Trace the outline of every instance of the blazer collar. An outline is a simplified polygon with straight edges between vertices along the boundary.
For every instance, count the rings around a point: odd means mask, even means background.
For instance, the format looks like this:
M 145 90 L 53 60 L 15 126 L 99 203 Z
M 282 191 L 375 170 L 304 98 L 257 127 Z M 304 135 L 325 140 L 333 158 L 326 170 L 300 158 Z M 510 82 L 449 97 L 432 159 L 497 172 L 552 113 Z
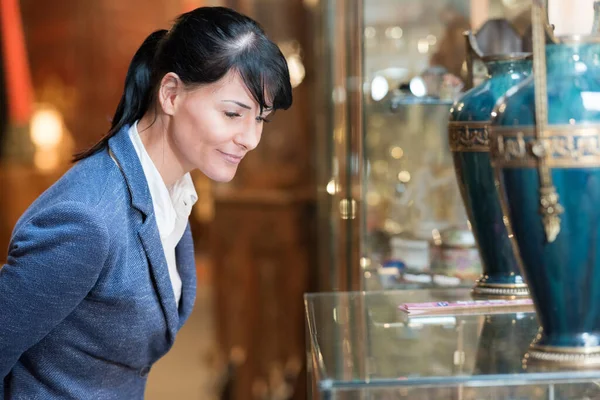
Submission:
M 128 133 L 130 126 L 126 124 L 119 132 L 109 139 L 108 145 L 118 164 L 122 171 L 130 192 L 132 200 L 132 205 L 146 216 L 153 214 L 153 208 L 151 196 L 143 169 L 132 142 L 131 141 Z

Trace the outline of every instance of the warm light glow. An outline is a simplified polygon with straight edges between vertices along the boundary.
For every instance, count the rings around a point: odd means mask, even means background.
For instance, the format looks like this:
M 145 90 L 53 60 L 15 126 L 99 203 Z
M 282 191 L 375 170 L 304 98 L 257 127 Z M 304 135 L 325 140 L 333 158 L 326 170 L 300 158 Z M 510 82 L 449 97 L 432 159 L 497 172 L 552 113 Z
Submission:
M 420 39 L 417 44 L 418 52 L 422 54 L 425 54 L 429 52 L 430 43 L 429 42 L 427 39 Z
M 407 183 L 410 181 L 411 177 L 410 173 L 407 171 L 401 171 L 398 175 L 398 179 L 400 182 Z
M 398 26 L 394 26 L 392 27 L 388 27 L 385 32 L 386 36 L 387 37 L 393 39 L 398 39 L 402 38 L 403 34 L 403 30 Z
M 305 76 L 305 68 L 301 59 L 298 54 L 293 54 L 288 57 L 287 60 L 290 77 L 291 84 L 293 88 L 297 87 L 304 80 Z
M 363 268 L 368 268 L 371 264 L 371 260 L 369 258 L 363 257 L 360 260 L 360 266 Z
M 403 157 L 403 149 L 399 147 L 393 147 L 390 152 L 392 157 L 395 159 L 399 159 Z
M 31 140 L 38 149 L 47 149 L 57 147 L 63 138 L 63 122 L 61 114 L 56 109 L 48 107 L 44 107 L 35 111 L 31 120 L 30 131 Z
M 421 77 L 416 77 L 410 80 L 409 87 L 412 94 L 417 97 L 422 97 L 426 95 L 427 93 L 427 89 L 425 85 L 425 83 Z
M 309 8 L 313 8 L 317 6 L 319 2 L 319 0 L 303 0 L 304 5 Z
M 294 88 L 301 84 L 305 77 L 305 67 L 302 60 L 301 53 L 301 46 L 297 40 L 287 40 L 278 43 L 279 46 L 287 62 L 290 76 L 291 85 Z
M 373 80 L 371 84 L 371 96 L 375 101 L 379 101 L 383 99 L 388 93 L 389 89 L 389 85 L 387 81 L 384 77 L 380 76 L 376 76 Z
M 432 237 L 434 241 L 435 245 L 437 245 L 438 246 L 442 244 L 442 240 L 441 235 L 438 229 L 433 229 L 432 232 Z
M 338 186 L 336 183 L 335 179 L 333 179 L 329 181 L 326 187 L 326 191 L 331 195 L 335 195 L 337 192 Z

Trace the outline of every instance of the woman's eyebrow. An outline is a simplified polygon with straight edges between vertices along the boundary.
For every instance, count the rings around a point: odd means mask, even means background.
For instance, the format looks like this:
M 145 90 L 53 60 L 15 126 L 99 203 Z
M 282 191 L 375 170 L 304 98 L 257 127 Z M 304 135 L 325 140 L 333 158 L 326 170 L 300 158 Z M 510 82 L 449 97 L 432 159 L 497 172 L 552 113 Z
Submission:
M 230 102 L 236 104 L 241 107 L 246 109 L 251 110 L 251 107 L 241 102 L 233 100 L 223 100 L 223 102 Z

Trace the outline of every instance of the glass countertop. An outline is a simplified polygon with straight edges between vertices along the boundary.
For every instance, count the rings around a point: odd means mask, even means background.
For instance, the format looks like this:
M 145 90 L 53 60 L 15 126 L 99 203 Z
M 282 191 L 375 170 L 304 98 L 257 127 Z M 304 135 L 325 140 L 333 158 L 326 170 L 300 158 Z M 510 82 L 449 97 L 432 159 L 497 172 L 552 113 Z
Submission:
M 409 316 L 398 307 L 406 303 L 470 300 L 470 289 L 456 289 L 409 290 L 374 292 L 336 292 L 304 295 L 310 357 L 310 372 L 318 392 L 394 393 L 394 398 L 454 398 L 469 399 L 494 398 L 529 399 L 534 398 L 571 399 L 600 398 L 600 370 L 544 370 L 527 365 L 525 357 L 529 345 L 538 332 L 538 325 L 534 311 L 513 312 L 509 309 L 500 312 L 414 316 Z

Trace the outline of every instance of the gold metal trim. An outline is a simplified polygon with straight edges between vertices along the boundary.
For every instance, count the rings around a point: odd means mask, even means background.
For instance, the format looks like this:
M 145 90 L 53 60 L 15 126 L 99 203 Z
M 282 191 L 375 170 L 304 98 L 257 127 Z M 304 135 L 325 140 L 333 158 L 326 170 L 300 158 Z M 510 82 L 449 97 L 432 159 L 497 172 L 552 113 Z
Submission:
M 478 280 L 477 280 L 475 285 L 472 289 L 472 296 L 478 298 L 514 299 L 517 298 L 529 298 L 530 295 L 528 287 L 526 283 L 496 284 L 490 284 L 481 280 L 486 278 L 483 276 Z
M 600 346 L 574 347 L 551 346 L 543 345 L 532 344 L 529 349 L 532 350 L 543 352 L 561 354 L 596 354 L 600 357 Z
M 532 145 L 532 153 L 537 157 L 537 167 L 540 180 L 540 205 L 539 212 L 542 217 L 542 222 L 548 243 L 553 243 L 560 232 L 560 215 L 564 212 L 563 208 L 559 203 L 559 197 L 554 185 L 548 162 L 552 157 L 539 142 L 543 140 L 548 122 L 548 108 L 546 58 L 545 50 L 546 44 L 546 28 L 548 24 L 547 16 L 543 2 L 536 0 L 532 6 L 532 17 L 533 63 L 535 111 L 536 123 L 535 128 L 537 144 Z
M 589 125 L 571 126 L 553 126 L 546 129 L 541 138 L 533 136 L 533 127 L 525 127 L 521 129 L 517 127 L 507 129 L 506 127 L 500 128 L 490 127 L 492 139 L 491 146 L 492 164 L 502 168 L 537 168 L 540 159 L 544 158 L 546 166 L 550 167 L 569 168 L 595 167 L 600 166 L 600 125 Z
M 600 365 L 600 346 L 587 346 L 569 347 L 541 345 L 537 344 L 543 338 L 543 328 L 540 328 L 538 333 L 529 347 L 528 351 L 524 357 L 523 364 L 526 369 L 529 365 L 534 368 L 538 367 L 545 368 L 555 368 L 570 367 L 583 368 Z
M 356 200 L 352 199 L 342 199 L 340 202 L 339 207 L 341 219 L 346 220 L 351 220 L 356 218 L 356 214 L 357 206 Z
M 472 297 L 477 298 L 500 299 L 507 299 L 528 298 L 531 296 L 527 287 L 511 288 L 490 288 L 483 286 L 475 285 L 472 289 Z
M 580 124 L 547 125 L 544 131 L 544 136 L 594 136 L 600 134 L 600 124 L 581 123 L 583 124 Z M 535 127 L 531 125 L 516 125 L 514 126 L 490 126 L 489 129 L 492 135 L 499 134 L 506 136 L 516 136 L 520 135 L 527 136 L 535 136 L 536 132 Z
M 597 368 L 600 364 L 600 353 L 584 354 L 574 354 L 552 353 L 530 350 L 525 356 L 523 363 L 524 368 L 533 371 L 559 371 L 563 368 L 576 368 L 580 369 L 591 368 Z
M 491 121 L 477 122 L 462 122 L 451 121 L 448 125 L 449 145 L 451 152 L 489 152 L 490 150 L 489 132 L 488 128 Z
M 526 283 L 521 283 L 501 284 L 494 284 L 496 283 L 491 284 L 484 282 L 477 281 L 477 287 L 496 288 L 510 288 L 512 289 L 523 288 L 527 289 L 528 287 Z

